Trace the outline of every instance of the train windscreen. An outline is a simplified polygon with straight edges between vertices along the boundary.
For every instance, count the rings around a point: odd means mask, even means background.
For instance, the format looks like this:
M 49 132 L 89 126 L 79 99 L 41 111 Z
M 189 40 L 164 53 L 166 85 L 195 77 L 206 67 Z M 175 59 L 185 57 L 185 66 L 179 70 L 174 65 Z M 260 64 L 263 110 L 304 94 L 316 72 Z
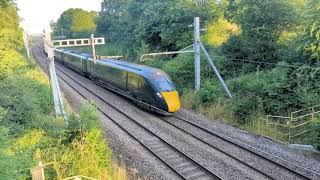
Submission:
M 162 78 L 158 78 L 154 80 L 154 81 L 156 85 L 162 93 L 163 92 L 165 91 L 166 92 L 174 91 L 175 89 L 173 82 L 168 78 L 166 77 L 160 77 Z

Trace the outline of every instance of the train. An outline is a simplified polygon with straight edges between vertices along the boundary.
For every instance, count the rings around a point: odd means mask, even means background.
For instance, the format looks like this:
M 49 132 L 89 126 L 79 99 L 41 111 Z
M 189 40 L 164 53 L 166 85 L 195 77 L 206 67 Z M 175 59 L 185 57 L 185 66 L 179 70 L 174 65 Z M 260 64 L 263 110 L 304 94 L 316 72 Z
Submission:
M 179 94 L 173 82 L 165 72 L 159 69 L 143 65 L 136 64 L 122 60 L 106 58 L 97 58 L 94 64 L 92 55 L 83 53 L 78 53 L 70 50 L 62 49 L 55 49 L 55 60 L 97 83 L 131 100 L 140 107 L 146 110 L 162 114 L 165 113 L 176 113 L 180 108 L 180 103 Z

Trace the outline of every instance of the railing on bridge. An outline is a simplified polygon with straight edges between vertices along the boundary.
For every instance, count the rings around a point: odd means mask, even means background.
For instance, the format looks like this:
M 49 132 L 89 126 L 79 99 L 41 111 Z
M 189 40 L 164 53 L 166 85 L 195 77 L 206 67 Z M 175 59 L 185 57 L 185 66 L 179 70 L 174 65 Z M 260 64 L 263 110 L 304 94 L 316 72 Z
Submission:
M 312 129 L 311 125 L 313 121 L 320 117 L 320 105 L 301 110 L 290 113 L 290 117 L 269 115 L 268 114 L 267 118 L 259 122 L 258 131 L 259 134 L 284 144 L 289 144 L 293 143 L 306 144 L 309 140 L 311 132 L 312 134 Z

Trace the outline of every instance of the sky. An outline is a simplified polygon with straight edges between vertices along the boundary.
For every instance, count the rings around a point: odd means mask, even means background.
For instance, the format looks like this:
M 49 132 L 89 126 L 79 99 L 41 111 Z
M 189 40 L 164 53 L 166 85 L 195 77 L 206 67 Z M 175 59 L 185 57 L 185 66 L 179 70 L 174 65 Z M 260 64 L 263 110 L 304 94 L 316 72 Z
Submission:
M 102 0 L 16 0 L 19 10 L 19 15 L 22 20 L 21 24 L 28 34 L 37 34 L 42 33 L 44 29 L 48 29 L 50 21 L 52 20 L 56 21 L 60 16 L 62 12 L 70 8 L 81 8 L 85 10 L 89 10 L 100 11 L 100 7 Z

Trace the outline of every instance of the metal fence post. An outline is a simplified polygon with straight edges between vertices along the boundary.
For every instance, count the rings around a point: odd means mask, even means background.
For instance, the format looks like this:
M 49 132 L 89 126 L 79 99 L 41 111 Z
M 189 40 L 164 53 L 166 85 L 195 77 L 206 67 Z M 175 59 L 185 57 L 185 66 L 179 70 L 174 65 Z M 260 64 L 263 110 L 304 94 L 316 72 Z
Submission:
M 292 143 L 291 142 L 291 127 L 293 119 L 293 114 L 292 112 L 289 120 L 288 129 L 288 135 L 289 133 L 288 138 L 288 144 Z
M 200 85 L 201 81 L 200 74 L 201 73 L 200 70 L 201 66 L 200 61 L 200 26 L 199 17 L 195 17 L 194 20 L 194 46 L 195 60 L 194 65 L 195 63 L 195 91 L 199 91 L 200 89 Z

